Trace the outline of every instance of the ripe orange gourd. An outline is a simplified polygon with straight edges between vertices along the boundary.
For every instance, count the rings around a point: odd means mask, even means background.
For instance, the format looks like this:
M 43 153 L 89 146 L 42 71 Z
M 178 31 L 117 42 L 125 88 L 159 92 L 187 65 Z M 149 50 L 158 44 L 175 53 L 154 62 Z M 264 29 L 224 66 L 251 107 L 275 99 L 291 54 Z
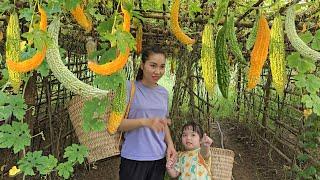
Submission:
M 88 68 L 92 71 L 97 74 L 104 75 L 110 75 L 120 70 L 124 67 L 127 62 L 130 52 L 130 50 L 127 46 L 125 54 L 120 52 L 120 53 L 116 59 L 112 61 L 102 65 L 97 64 L 97 63 L 92 61 L 88 61 Z M 122 9 L 122 10 L 124 17 L 123 27 L 124 31 L 129 32 L 130 30 L 130 16 L 128 11 L 123 8 Z

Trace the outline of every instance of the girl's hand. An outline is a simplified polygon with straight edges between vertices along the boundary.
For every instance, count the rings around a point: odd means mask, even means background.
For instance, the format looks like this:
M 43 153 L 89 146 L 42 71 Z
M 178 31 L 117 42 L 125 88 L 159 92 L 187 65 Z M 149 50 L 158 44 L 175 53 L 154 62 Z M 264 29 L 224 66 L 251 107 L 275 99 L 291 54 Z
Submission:
M 168 159 L 166 164 L 166 168 L 170 170 L 171 169 L 173 169 L 175 162 L 175 160 L 173 159 Z
M 167 150 L 167 157 L 166 155 L 167 159 L 167 160 L 171 160 L 176 161 L 177 159 L 177 153 L 173 145 L 168 145 Z
M 204 133 L 203 138 L 201 140 L 201 145 L 205 147 L 210 147 L 213 142 L 213 141 L 210 137 L 205 134 L 207 133 Z

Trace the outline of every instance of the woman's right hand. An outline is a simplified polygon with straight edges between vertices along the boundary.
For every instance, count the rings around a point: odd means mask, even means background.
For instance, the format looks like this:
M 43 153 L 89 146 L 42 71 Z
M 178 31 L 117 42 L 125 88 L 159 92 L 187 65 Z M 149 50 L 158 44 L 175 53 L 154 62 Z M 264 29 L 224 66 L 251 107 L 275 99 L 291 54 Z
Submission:
M 167 125 L 167 119 L 163 118 L 154 118 L 146 120 L 146 126 L 157 132 L 159 132 L 164 131 Z

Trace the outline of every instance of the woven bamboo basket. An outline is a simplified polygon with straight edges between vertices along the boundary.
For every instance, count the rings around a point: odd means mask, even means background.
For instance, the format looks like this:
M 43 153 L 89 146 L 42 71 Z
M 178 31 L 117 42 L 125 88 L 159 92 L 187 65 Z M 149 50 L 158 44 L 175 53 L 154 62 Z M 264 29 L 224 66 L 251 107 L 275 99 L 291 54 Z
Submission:
M 211 168 L 212 180 L 231 180 L 232 178 L 232 171 L 235 153 L 231 150 L 218 148 L 211 148 Z
M 90 98 L 86 98 L 79 96 L 74 96 L 69 103 L 68 108 L 69 116 L 75 130 L 75 132 L 78 138 L 80 143 L 85 146 L 89 149 L 89 154 L 87 158 L 88 162 L 91 163 L 96 161 L 102 159 L 109 157 L 118 155 L 120 154 L 119 147 L 120 133 L 118 133 L 111 135 L 106 131 L 94 132 L 90 132 L 86 133 L 83 131 L 82 124 L 83 120 L 81 114 L 85 101 Z M 108 117 L 109 113 L 107 109 L 105 117 Z M 108 118 L 103 118 L 106 122 Z

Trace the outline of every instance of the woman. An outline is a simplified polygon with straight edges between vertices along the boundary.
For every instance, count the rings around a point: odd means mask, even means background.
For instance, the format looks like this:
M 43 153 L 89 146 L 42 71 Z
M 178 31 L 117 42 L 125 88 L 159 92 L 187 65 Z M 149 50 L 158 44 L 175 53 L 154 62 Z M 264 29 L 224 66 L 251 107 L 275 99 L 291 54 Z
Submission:
M 143 51 L 142 56 L 142 62 L 135 81 L 135 94 L 133 98 L 128 116 L 128 119 L 124 119 L 118 129 L 120 131 L 126 132 L 124 136 L 125 140 L 122 146 L 121 153 L 120 176 L 120 180 L 160 180 L 164 179 L 165 168 L 166 160 L 165 156 L 170 159 L 176 157 L 176 151 L 174 147 L 168 126 L 170 120 L 166 118 L 168 115 L 168 91 L 163 87 L 157 84 L 158 80 L 162 77 L 165 72 L 165 62 L 166 64 L 165 54 L 159 48 L 152 48 Z M 131 85 L 129 82 L 127 89 L 131 90 Z M 129 97 L 130 92 L 127 92 Z

